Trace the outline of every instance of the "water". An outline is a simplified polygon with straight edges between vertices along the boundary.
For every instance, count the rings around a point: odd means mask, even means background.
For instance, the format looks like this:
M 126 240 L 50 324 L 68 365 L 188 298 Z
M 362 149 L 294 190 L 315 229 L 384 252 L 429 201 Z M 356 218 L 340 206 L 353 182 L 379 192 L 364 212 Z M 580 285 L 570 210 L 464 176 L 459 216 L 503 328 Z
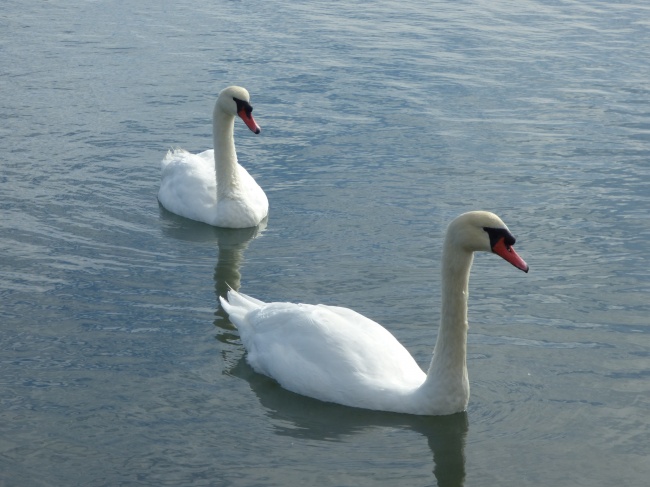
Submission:
M 467 486 L 586 485 L 645 485 L 649 473 L 649 351 L 650 127 L 649 8 L 642 1 L 486 2 L 313 2 L 291 5 L 280 2 L 92 2 L 77 0 L 28 3 L 7 0 L 0 9 L 1 206 L 0 265 L 0 484 L 8 486 L 225 485 L 463 485 Z M 440 245 L 447 222 L 470 208 L 496 211 L 518 237 L 517 249 L 532 267 L 528 276 L 488 255 L 477 256 L 470 285 L 469 369 L 472 395 L 467 413 L 443 418 L 421 418 L 351 409 L 307 399 L 285 391 L 247 367 L 237 334 L 216 304 L 228 281 L 261 299 L 328 303 L 352 307 L 389 327 L 425 367 L 432 351 L 438 318 Z M 248 87 L 263 134 L 255 137 L 239 122 L 236 135 L 239 157 L 269 195 L 271 211 L 267 227 L 253 231 L 222 231 L 173 216 L 157 206 L 159 161 L 170 146 L 196 151 L 211 148 L 210 116 L 217 91 L 232 82 Z

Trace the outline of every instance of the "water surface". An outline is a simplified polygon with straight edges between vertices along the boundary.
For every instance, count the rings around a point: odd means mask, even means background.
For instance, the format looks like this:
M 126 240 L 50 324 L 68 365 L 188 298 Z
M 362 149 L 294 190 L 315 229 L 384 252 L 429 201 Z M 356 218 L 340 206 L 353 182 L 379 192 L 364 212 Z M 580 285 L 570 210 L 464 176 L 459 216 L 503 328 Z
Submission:
M 0 127 L 0 276 L 0 483 L 7 486 L 86 485 L 319 485 L 512 485 L 644 485 L 649 475 L 649 353 L 650 127 L 649 8 L 642 2 L 438 2 L 404 1 L 285 4 L 281 2 L 91 2 L 64 0 L 33 4 L 8 0 L 0 12 L 0 103 L 4 122 Z M 517 249 L 532 267 L 527 276 L 489 255 L 477 255 L 470 285 L 469 369 L 472 395 L 467 413 L 442 418 L 421 418 L 346 408 L 296 396 L 249 369 L 237 334 L 216 301 L 229 283 L 258 298 L 347 305 L 387 326 L 426 368 L 437 332 L 441 241 L 448 221 L 473 208 L 496 211 L 518 237 Z M 265 227 L 248 231 L 219 230 L 169 214 L 156 201 L 160 160 L 170 146 L 196 151 L 211 148 L 211 112 L 217 91 L 233 82 L 248 87 L 263 134 L 255 136 L 239 122 L 235 132 L 239 157 L 268 194 L 272 211 Z

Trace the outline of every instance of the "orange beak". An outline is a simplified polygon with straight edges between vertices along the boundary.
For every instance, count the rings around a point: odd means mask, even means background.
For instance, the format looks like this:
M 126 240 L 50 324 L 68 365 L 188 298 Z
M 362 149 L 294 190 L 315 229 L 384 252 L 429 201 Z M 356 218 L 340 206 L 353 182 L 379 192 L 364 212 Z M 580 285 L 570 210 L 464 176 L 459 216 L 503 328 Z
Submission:
M 244 122 L 250 130 L 256 134 L 259 134 L 261 131 L 261 129 L 252 116 L 252 114 L 247 114 L 245 109 L 243 109 L 238 112 L 239 116 Z
M 497 242 L 492 248 L 493 252 L 495 253 L 519 269 L 527 273 L 529 271 L 529 267 L 527 263 L 517 254 L 512 246 L 507 246 L 505 243 L 505 238 L 500 238 Z

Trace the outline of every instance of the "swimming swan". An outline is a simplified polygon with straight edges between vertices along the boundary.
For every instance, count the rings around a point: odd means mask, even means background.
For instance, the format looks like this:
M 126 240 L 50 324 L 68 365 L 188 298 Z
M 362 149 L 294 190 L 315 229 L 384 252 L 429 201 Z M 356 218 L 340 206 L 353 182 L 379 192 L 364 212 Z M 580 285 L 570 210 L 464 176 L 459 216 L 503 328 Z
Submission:
M 249 94 L 243 87 L 231 86 L 221 91 L 214 107 L 213 124 L 214 150 L 207 150 L 198 154 L 192 154 L 182 149 L 170 150 L 161 163 L 162 175 L 158 199 L 167 210 L 184 217 L 220 227 L 235 228 L 256 227 L 268 215 L 268 201 L 265 193 L 249 173 L 238 163 L 234 141 L 234 125 L 235 115 L 239 116 L 251 131 L 259 135 L 261 130 L 253 117 Z
M 322 305 L 297 304 L 280 302 L 266 303 L 232 290 L 228 294 L 228 300 L 220 298 L 223 307 L 238 330 L 247 352 L 247 360 L 255 371 L 273 378 L 288 390 L 321 400 L 361 408 L 424 415 L 444 415 L 464 411 L 469 401 L 469 383 L 466 363 L 468 282 L 474 251 L 493 252 L 524 272 L 528 272 L 529 267 L 513 248 L 515 239 L 501 219 L 491 212 L 475 211 L 459 215 L 448 227 L 444 243 L 442 262 L 442 307 L 440 327 L 428 373 L 424 373 L 409 353 L 388 330 L 377 323 L 347 308 Z

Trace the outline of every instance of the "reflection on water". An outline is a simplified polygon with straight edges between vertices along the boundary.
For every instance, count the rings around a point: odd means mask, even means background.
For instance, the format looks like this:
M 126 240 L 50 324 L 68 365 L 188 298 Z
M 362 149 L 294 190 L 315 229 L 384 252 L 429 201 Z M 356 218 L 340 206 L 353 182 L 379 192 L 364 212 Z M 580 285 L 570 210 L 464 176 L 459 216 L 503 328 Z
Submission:
M 218 247 L 218 254 L 214 272 L 215 291 L 217 299 L 217 305 L 215 325 L 222 328 L 232 330 L 233 326 L 229 321 L 225 312 L 220 306 L 218 297 L 226 295 L 229 289 L 239 290 L 241 285 L 241 274 L 240 269 L 244 261 L 244 254 L 251 240 L 261 236 L 266 228 L 268 221 L 268 217 L 255 227 L 236 229 L 215 227 L 178 216 L 159 205 L 161 218 L 164 223 L 163 232 L 167 237 L 195 242 L 210 242 L 215 241 Z
M 243 229 L 217 229 L 218 247 L 218 256 L 214 273 L 215 289 L 217 305 L 215 313 L 215 325 L 221 328 L 234 329 L 228 318 L 227 314 L 220 304 L 219 297 L 225 297 L 229 289 L 239 290 L 241 283 L 241 274 L 240 269 L 244 259 L 244 253 L 250 241 L 260 235 L 266 227 L 266 219 L 256 227 Z
M 464 485 L 465 473 L 465 441 L 468 430 L 468 418 L 466 412 L 445 416 L 420 416 L 359 409 L 320 401 L 293 393 L 282 388 L 273 380 L 254 371 L 243 357 L 229 370 L 229 374 L 247 381 L 270 417 L 274 422 L 274 432 L 278 435 L 324 441 L 341 441 L 345 438 L 373 428 L 392 428 L 409 429 L 418 433 L 425 437 L 433 456 L 433 470 L 438 486 L 445 487 L 459 487 Z
M 245 229 L 218 229 L 217 235 L 219 250 L 217 262 L 214 275 L 215 283 L 215 288 L 217 296 L 225 296 L 229 289 L 239 290 L 241 283 L 241 277 L 240 268 L 244 258 L 244 253 L 247 248 L 250 241 L 260 235 L 266 227 L 266 219 L 259 226 Z
M 215 241 L 219 243 L 219 246 L 230 247 L 236 246 L 241 244 L 245 250 L 249 241 L 262 234 L 266 227 L 268 222 L 268 218 L 262 221 L 257 227 L 253 227 L 241 229 L 235 229 L 215 227 L 179 216 L 167 210 L 159 204 L 160 215 L 162 226 L 162 231 L 165 236 L 179 240 L 194 242 L 208 242 Z

